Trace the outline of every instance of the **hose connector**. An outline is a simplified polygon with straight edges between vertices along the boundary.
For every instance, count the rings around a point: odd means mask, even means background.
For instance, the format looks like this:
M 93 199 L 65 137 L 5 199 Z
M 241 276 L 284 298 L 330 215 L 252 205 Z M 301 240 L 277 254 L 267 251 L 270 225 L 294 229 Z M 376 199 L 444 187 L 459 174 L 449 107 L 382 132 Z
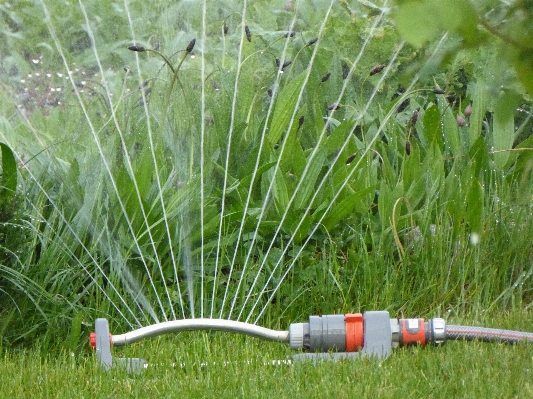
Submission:
M 309 316 L 309 322 L 291 324 L 289 328 L 289 343 L 292 350 L 304 349 L 313 353 L 298 354 L 293 356 L 293 360 L 316 359 L 323 357 L 333 358 L 360 357 L 370 357 L 385 358 L 390 355 L 392 344 L 392 333 L 390 317 L 388 311 L 368 311 L 363 314 Z
M 391 319 L 387 311 L 371 311 L 360 314 L 310 316 L 308 323 L 294 323 L 289 326 L 289 343 L 292 350 L 303 349 L 314 353 L 295 355 L 295 359 L 302 359 L 332 356 L 330 352 L 335 352 L 334 357 L 355 357 L 376 356 L 380 358 L 386 357 L 390 354 L 391 349 L 399 346 L 432 344 L 439 345 L 446 341 L 446 322 L 440 318 L 436 318 L 426 321 L 422 318 L 410 319 Z

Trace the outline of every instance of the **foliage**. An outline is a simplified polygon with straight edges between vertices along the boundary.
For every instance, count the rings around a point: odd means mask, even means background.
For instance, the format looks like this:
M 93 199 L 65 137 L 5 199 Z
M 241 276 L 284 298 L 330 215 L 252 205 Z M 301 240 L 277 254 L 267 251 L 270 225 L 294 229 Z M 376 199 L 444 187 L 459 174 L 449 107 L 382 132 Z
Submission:
M 134 0 L 130 5 L 72 2 L 1 6 L 6 52 L 12 55 L 2 60 L 3 87 L 0 137 L 14 152 L 20 164 L 20 216 L 25 233 L 25 250 L 18 255 L 17 281 L 26 281 L 36 291 L 15 288 L 38 309 L 3 338 L 7 343 L 24 342 L 51 325 L 72 330 L 70 347 L 78 345 L 76 330 L 87 330 L 96 316 L 113 317 L 118 325 L 129 328 L 167 319 L 202 316 L 235 318 L 277 326 L 307 314 L 387 307 L 422 313 L 438 308 L 467 312 L 485 307 L 507 307 L 530 300 L 531 214 L 533 152 L 529 84 L 516 61 L 517 75 L 506 71 L 499 42 L 518 34 L 507 23 L 488 29 L 514 14 L 525 31 L 526 3 L 503 9 L 495 6 L 489 22 L 479 18 L 488 10 L 478 3 L 465 3 L 460 14 L 446 3 L 430 1 L 400 2 L 393 15 L 397 32 L 385 8 L 356 0 L 331 7 L 321 1 L 298 5 L 297 12 L 286 5 L 255 3 L 244 10 L 232 1 L 208 7 L 204 28 L 201 3 L 151 4 Z M 12 325 L 16 311 L 6 314 L 8 299 L 2 299 L 4 326 Z M 444 15 L 437 24 L 412 23 L 435 14 Z M 486 259 L 497 259 L 507 267 L 483 266 Z M 516 47 L 510 60 L 522 59 Z M 443 29 L 451 32 L 440 40 Z
M 533 15 L 533 4 L 526 0 L 520 0 L 508 2 L 472 0 L 460 3 L 453 1 L 444 2 L 436 0 L 397 0 L 398 5 L 395 21 L 401 35 L 413 45 L 420 47 L 429 41 L 435 39 L 440 33 L 447 32 L 460 38 L 449 50 L 449 58 L 462 49 L 475 49 L 481 47 L 488 47 L 497 50 L 496 58 L 501 62 L 499 67 L 500 71 L 505 71 L 508 67 L 514 69 L 516 76 L 530 96 L 533 94 L 533 79 L 531 74 L 533 67 L 533 45 L 531 19 Z

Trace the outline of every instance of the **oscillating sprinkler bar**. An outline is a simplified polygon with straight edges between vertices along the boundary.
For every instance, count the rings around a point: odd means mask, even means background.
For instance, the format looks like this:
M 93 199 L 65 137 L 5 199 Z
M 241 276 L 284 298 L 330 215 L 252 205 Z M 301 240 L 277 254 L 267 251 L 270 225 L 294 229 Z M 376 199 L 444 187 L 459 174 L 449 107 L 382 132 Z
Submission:
M 125 367 L 130 371 L 140 371 L 148 364 L 143 359 L 129 358 L 112 359 L 111 346 L 123 346 L 147 338 L 175 332 L 198 330 L 213 330 L 240 333 L 266 340 L 287 343 L 295 350 L 304 350 L 308 352 L 293 355 L 293 360 L 319 359 L 360 358 L 368 357 L 385 358 L 389 356 L 392 348 L 408 345 L 442 344 L 447 340 L 458 340 L 458 339 L 513 343 L 521 341 L 533 342 L 533 333 L 478 327 L 447 325 L 444 319 L 436 318 L 427 321 L 421 318 L 409 319 L 391 319 L 387 311 L 368 311 L 362 314 L 310 316 L 308 322 L 291 324 L 288 331 L 277 331 L 242 322 L 222 319 L 193 319 L 170 321 L 144 327 L 121 335 L 110 335 L 107 319 L 96 319 L 95 332 L 91 334 L 90 343 L 96 350 L 98 362 L 107 370 L 117 363 Z
M 269 329 L 255 325 L 236 321 L 220 319 L 211 319 L 201 318 L 199 319 L 191 319 L 168 321 L 145 327 L 120 335 L 115 335 L 111 337 L 111 343 L 115 346 L 122 346 L 136 342 L 143 339 L 165 334 L 182 331 L 211 330 L 238 333 L 248 335 L 270 341 L 289 342 L 289 331 L 278 331 Z

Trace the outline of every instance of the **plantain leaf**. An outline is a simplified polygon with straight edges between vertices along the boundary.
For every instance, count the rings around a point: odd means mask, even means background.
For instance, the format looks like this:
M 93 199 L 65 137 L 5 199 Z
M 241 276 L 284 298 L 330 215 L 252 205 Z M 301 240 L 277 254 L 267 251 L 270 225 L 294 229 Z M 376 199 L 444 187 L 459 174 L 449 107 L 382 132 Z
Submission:
M 14 155 L 10 147 L 3 143 L 0 143 L 2 158 L 2 178 L 0 182 L 1 186 L 14 193 L 16 191 L 17 183 L 17 167 Z
M 441 116 L 437 106 L 433 105 L 425 110 L 423 122 L 425 135 L 430 143 L 437 143 L 439 148 L 442 153 L 444 147 L 443 136 L 442 131 Z
M 494 112 L 493 135 L 493 146 L 495 151 L 502 151 L 494 154 L 494 160 L 499 169 L 502 170 L 511 152 L 504 150 L 511 150 L 514 138 L 514 114 L 519 97 L 511 92 L 505 92 L 501 94 L 496 103 Z
M 268 139 L 273 147 L 280 139 L 282 135 L 287 129 L 294 111 L 301 88 L 307 72 L 303 71 L 286 85 L 279 93 L 270 128 Z
M 369 194 L 373 194 L 379 185 L 375 183 L 375 185 L 359 190 L 351 194 L 335 205 L 331 209 L 327 216 L 323 219 L 322 223 L 329 232 L 341 221 L 349 218 L 354 215 L 361 206 L 370 206 L 370 204 L 364 204 L 365 200 Z
M 295 200 L 295 208 L 298 209 L 306 208 L 308 204 L 310 198 L 315 189 L 317 182 L 318 177 L 326 159 L 327 155 L 327 147 L 322 147 L 316 154 L 316 156 L 309 162 L 310 166 L 307 173 L 304 177 L 305 181 L 304 181 L 296 195 Z

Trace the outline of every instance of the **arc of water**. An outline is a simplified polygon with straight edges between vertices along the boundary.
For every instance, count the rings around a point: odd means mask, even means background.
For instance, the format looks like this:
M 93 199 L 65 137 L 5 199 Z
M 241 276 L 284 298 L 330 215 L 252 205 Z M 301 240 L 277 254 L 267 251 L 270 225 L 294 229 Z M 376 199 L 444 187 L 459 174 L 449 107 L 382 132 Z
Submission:
M 273 176 L 266 193 L 264 202 L 265 206 L 262 207 L 254 233 L 250 247 L 244 262 L 236 293 L 238 292 L 246 271 L 247 265 L 253 249 L 259 227 L 265 212 L 267 202 L 274 187 L 275 177 L 279 170 L 283 152 L 287 141 L 283 141 L 277 161 L 274 167 Z M 334 2 L 334 0 L 332 0 L 327 10 L 318 34 L 319 41 L 315 45 L 310 59 L 308 68 L 292 115 L 287 130 L 290 131 L 295 120 L 302 97 L 312 71 L 312 66 L 317 52 L 319 48 L 320 40 L 324 30 Z M 255 285 L 266 262 L 269 250 L 273 247 L 275 239 L 283 223 L 284 219 L 283 217 L 277 228 L 259 268 L 251 287 L 248 291 L 245 301 L 237 318 L 239 320 L 242 310 L 251 294 Z M 235 294 L 228 318 L 230 318 L 236 302 L 237 296 Z M 285 215 L 290 205 L 290 201 L 284 214 Z M 264 132 L 263 134 L 262 141 L 264 140 Z
M 140 191 L 134 175 L 131 159 L 127 150 L 122 130 L 118 121 L 112 102 L 111 95 L 107 83 L 104 79 L 103 85 L 110 107 L 111 115 L 121 141 L 128 171 L 132 178 L 139 203 L 140 208 L 151 244 L 159 271 L 162 278 L 164 281 L 164 276 L 159 255 L 154 241 L 146 213 L 142 204 L 142 199 Z M 165 225 L 170 248 L 172 261 L 175 268 L 175 258 L 173 255 L 173 247 L 170 238 L 170 232 L 168 224 L 168 219 L 162 193 L 162 187 L 159 175 L 159 171 L 155 154 L 153 138 L 149 115 L 146 103 L 145 92 L 141 91 L 143 97 L 143 101 L 147 122 L 147 129 L 152 159 L 156 177 L 156 181 L 159 193 Z M 78 0 L 87 28 L 87 32 L 93 44 L 94 55 L 101 74 L 104 76 L 104 71 L 97 51 L 96 51 L 94 35 L 84 6 L 82 0 Z M 173 318 L 176 318 L 174 309 L 167 286 L 164 284 L 164 288 Z M 162 307 L 162 314 L 165 321 L 168 320 L 166 313 Z M 162 302 L 156 289 L 155 291 L 159 303 Z M 140 68 L 137 68 L 140 82 L 142 82 L 140 72 Z M 130 26 L 132 36 L 135 37 L 132 24 Z M 136 54 L 137 65 L 139 66 L 138 54 Z M 123 3 L 127 7 L 127 0 Z M 129 13 L 129 9 L 126 7 L 127 13 Z
M 121 200 L 116 182 L 111 172 L 109 164 L 103 155 L 103 150 L 95 129 L 88 114 L 87 110 L 82 100 L 77 87 L 72 76 L 68 73 L 68 77 L 72 86 L 73 90 L 77 95 L 78 101 L 85 117 L 98 150 L 101 157 L 102 163 L 108 175 L 122 212 L 125 218 L 136 247 L 140 254 L 141 252 L 140 246 L 135 236 L 135 232 L 127 214 L 124 204 Z M 51 22 L 50 14 L 46 5 L 43 0 L 39 0 L 45 14 L 45 20 L 51 36 L 58 52 L 63 62 L 65 69 L 69 70 L 68 64 L 60 43 Z M 153 279 L 149 272 L 145 259 L 142 256 L 141 259 L 146 271 L 152 288 L 156 296 L 162 314 L 167 321 L 163 305 L 162 304 L 153 281 Z M 137 193 L 140 193 L 134 180 Z M 119 122 L 114 119 L 116 125 Z M 145 215 L 145 221 L 148 226 L 148 224 Z M 120 129 L 118 125 L 116 129 Z M 157 318 L 155 321 L 158 322 Z
M 111 288 L 125 307 L 129 314 L 134 318 L 135 322 L 138 326 L 143 326 L 137 317 L 129 305 L 112 282 L 108 277 L 105 272 L 86 246 L 83 241 L 69 223 L 53 199 L 46 191 L 44 187 L 40 184 L 37 178 L 30 169 L 26 169 L 28 174 L 51 205 L 68 230 L 79 244 L 83 251 L 89 258 L 91 262 L 108 282 Z M 67 252 L 86 273 L 100 290 L 104 296 L 108 299 L 115 310 L 120 314 L 130 327 L 134 326 L 129 319 L 109 296 L 108 294 L 91 273 L 86 266 L 70 248 L 58 233 L 56 238 Z M 53 227 L 47 219 L 35 205 L 33 202 L 29 201 L 30 206 L 34 209 L 39 219 L 42 221 L 53 231 Z M 147 322 L 148 319 L 141 305 L 136 301 L 138 307 Z M 7 142 L 7 138 L 2 134 L 2 140 Z
M 171 260 L 180 304 L 182 317 L 185 318 L 185 312 L 182 297 L 176 261 L 176 256 L 174 252 L 174 246 L 172 242 L 168 217 L 164 200 L 163 193 L 156 156 L 150 117 L 144 90 L 141 90 L 143 101 L 143 107 L 145 114 L 147 126 L 148 137 L 150 145 L 150 149 L 155 171 L 157 185 L 159 192 L 159 199 L 163 213 L 163 217 L 170 253 Z M 141 205 L 141 211 L 145 220 L 148 232 L 162 279 L 164 280 L 164 275 L 154 241 L 152 237 L 151 233 L 143 207 Z M 124 5 L 132 37 L 135 41 L 135 32 L 127 0 L 124 0 Z M 142 76 L 138 53 L 135 53 L 139 81 L 140 85 L 144 80 Z M 167 286 L 165 285 L 165 291 L 172 313 L 173 318 L 176 319 L 176 315 L 174 309 Z M 192 295 L 190 295 L 191 305 L 191 314 L 194 318 L 194 308 L 192 300 Z M 139 203 L 141 204 L 140 192 L 138 193 Z M 129 164 L 130 163 L 129 156 L 127 156 Z M 163 125 L 167 121 L 162 121 Z M 125 152 L 128 153 L 124 147 Z
M 30 168 L 27 168 L 27 172 L 32 179 L 51 205 L 67 228 L 73 235 L 75 239 L 80 245 L 85 254 L 89 257 L 98 270 L 105 279 L 109 281 L 109 285 L 134 319 L 138 326 L 142 326 L 142 324 L 135 315 L 128 304 L 101 267 L 100 265 L 92 255 L 81 239 L 66 219 L 53 199 L 39 182 L 37 178 Z M 79 258 L 68 246 L 60 236 L 56 237 L 69 254 L 86 273 L 112 305 L 128 324 L 131 328 L 133 325 L 116 304 L 111 299 L 105 290 L 100 286 L 95 278 Z M 29 201 L 30 206 L 34 209 L 38 216 L 46 225 L 52 229 L 53 227 L 32 201 Z M 34 128 L 24 113 L 19 113 L 32 132 L 37 135 Z M 147 322 L 149 320 L 139 302 L 135 301 L 138 307 Z M 9 139 L 0 130 L 0 136 L 3 142 L 9 143 Z M 15 155 L 20 163 L 24 162 L 17 153 Z
M 275 104 L 274 100 L 279 90 L 279 83 L 281 75 L 277 74 L 273 85 L 272 100 L 269 104 L 262 133 L 258 151 L 258 155 L 253 169 L 246 199 L 238 233 L 228 275 L 230 281 L 233 271 L 238 252 L 238 247 L 242 238 L 242 236 L 252 195 L 253 188 L 260 164 L 260 156 L 262 152 L 264 144 L 269 121 Z M 253 246 L 259 225 L 258 223 L 255 230 L 251 244 L 246 257 L 236 291 L 239 291 L 248 260 L 253 250 Z M 283 66 L 291 36 L 287 36 L 279 64 Z M 220 310 L 220 317 L 222 318 L 229 288 L 229 284 L 226 286 Z M 297 11 L 299 2 L 296 2 L 294 15 L 288 31 L 292 31 L 297 18 Z M 237 295 L 235 295 L 230 308 L 228 320 L 231 316 Z M 270 192 L 267 192 L 264 201 L 265 205 L 269 200 Z
M 200 246 L 200 273 L 201 277 L 200 288 L 200 296 L 201 300 L 200 305 L 200 317 L 204 318 L 204 221 L 205 183 L 205 177 L 204 160 L 205 156 L 204 152 L 205 132 L 205 58 L 205 53 L 207 50 L 207 40 L 206 33 L 207 27 L 206 22 L 207 4 L 206 0 L 204 0 L 202 8 L 202 40 L 203 50 L 201 56 L 201 106 L 200 110 L 201 114 L 200 150 Z
M 349 179 L 356 171 L 367 153 L 383 131 L 388 121 L 392 116 L 400 104 L 408 97 L 411 90 L 420 77 L 420 73 L 417 73 L 403 95 L 396 101 L 395 105 L 388 113 L 360 158 L 354 166 L 328 206 L 323 214 L 315 225 L 283 275 L 267 300 L 267 304 L 271 300 L 278 290 L 282 282 L 288 274 L 296 262 L 298 258 L 316 230 L 319 228 L 323 219 L 324 219 L 342 190 L 347 184 Z M 426 64 L 430 64 L 447 38 L 447 34 L 444 34 L 436 45 L 432 54 Z M 261 297 L 265 292 L 267 282 L 259 295 L 247 317 L 246 322 L 250 319 Z M 266 309 L 265 305 L 255 319 L 254 323 L 257 323 Z M 314 195 L 310 202 L 311 205 L 315 198 L 315 197 Z M 326 181 L 323 179 L 320 184 L 321 185 Z M 276 269 L 280 263 L 279 261 L 276 265 Z M 386 72 L 383 76 L 383 79 L 386 75 Z M 310 207 L 305 211 L 309 211 Z M 390 65 L 386 68 L 390 68 L 391 64 Z M 394 55 L 397 56 L 398 52 Z
M 237 320 L 240 320 L 243 311 L 253 292 L 253 290 L 258 281 L 259 275 L 266 263 L 268 254 L 274 245 L 275 238 L 280 234 L 283 223 L 285 220 L 298 191 L 305 181 L 305 177 L 309 170 L 313 159 L 318 152 L 318 145 L 317 143 L 311 154 L 293 194 L 290 199 L 280 221 L 272 239 L 262 260 L 255 278 L 241 307 Z M 370 29 L 366 39 L 354 62 L 350 71 L 350 75 L 352 74 L 362 56 L 363 52 L 370 41 L 373 33 L 385 14 L 385 10 L 383 10 L 379 17 L 375 21 Z M 303 83 L 295 108 L 295 112 L 292 114 L 289 131 L 296 116 L 296 111 L 303 95 L 307 79 Z M 281 146 L 275 173 L 279 170 L 279 166 L 285 146 L 285 141 Z M 348 84 L 349 79 L 346 79 L 340 93 L 338 103 L 344 92 Z M 326 134 L 326 128 L 325 126 L 319 137 L 318 143 L 322 141 Z M 313 53 L 309 68 L 308 76 L 310 75 L 315 52 Z M 274 180 L 273 178 L 268 192 L 272 189 Z M 321 33 L 325 25 L 326 20 L 324 20 Z M 317 51 L 319 42 L 314 50 Z M 286 247 L 283 255 L 288 248 Z M 271 275 L 268 282 L 270 281 L 272 274 Z M 319 33 L 319 38 L 322 36 Z M 297 227 L 295 231 L 299 230 Z
M 224 217 L 227 183 L 232 139 L 236 115 L 236 108 L 239 78 L 241 70 L 242 53 L 245 33 L 247 0 L 244 0 L 243 5 L 243 9 L 241 21 L 241 31 L 238 54 L 237 65 L 234 89 L 228 136 L 224 173 L 223 185 L 221 203 L 221 208 L 219 224 L 217 247 L 215 257 L 214 280 L 211 302 L 210 318 L 214 317 L 213 316 L 215 302 L 216 288 L 218 284 L 218 273 L 221 242 Z

